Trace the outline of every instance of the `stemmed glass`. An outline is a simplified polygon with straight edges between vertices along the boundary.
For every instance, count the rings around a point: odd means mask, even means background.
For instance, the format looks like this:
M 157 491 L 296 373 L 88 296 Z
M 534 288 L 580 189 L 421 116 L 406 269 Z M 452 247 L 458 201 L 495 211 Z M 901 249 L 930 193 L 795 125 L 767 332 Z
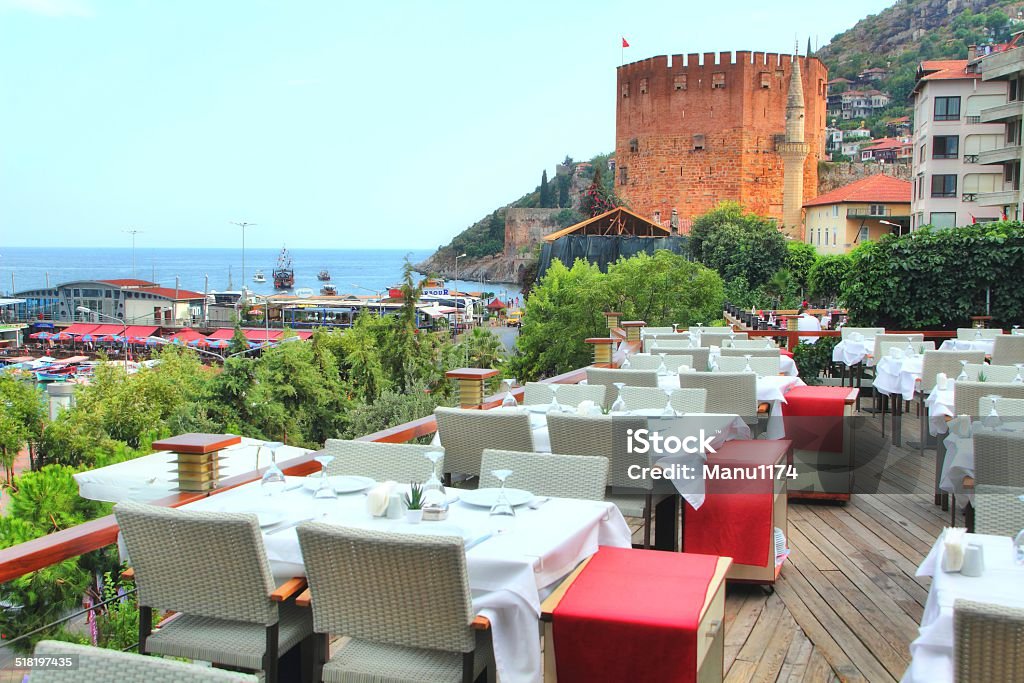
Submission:
M 561 387 L 561 385 L 557 383 L 551 383 L 548 385 L 552 394 L 552 400 L 548 407 L 547 412 L 550 413 L 555 413 L 562 412 L 563 408 L 558 401 L 557 396 L 558 391 Z
M 507 532 L 510 528 L 513 522 L 515 516 L 515 512 L 514 508 L 508 500 L 505 491 L 507 478 L 512 474 L 512 471 L 507 469 L 500 469 L 496 470 L 492 470 L 491 474 L 501 482 L 498 494 L 494 504 L 491 508 L 489 513 L 492 531 L 498 534 Z
M 677 413 L 672 405 L 672 396 L 675 390 L 675 387 L 665 387 L 663 390 L 667 398 L 667 402 L 662 414 L 662 417 L 676 417 Z
M 664 376 L 669 374 L 669 372 L 666 363 L 666 352 L 659 352 L 658 354 L 661 360 L 659 365 L 657 369 L 657 374 L 660 376 Z
M 678 333 L 678 323 L 674 323 L 671 325 L 674 333 Z
M 286 483 L 285 477 L 283 473 L 276 463 L 276 450 L 284 444 L 280 442 L 265 442 L 257 447 L 257 465 L 259 461 L 259 455 L 262 448 L 267 448 L 271 454 L 271 462 L 261 478 L 261 490 L 265 495 L 272 496 L 277 494 L 284 490 Z
M 612 413 L 622 412 L 626 412 L 627 409 L 626 404 L 622 395 L 622 389 L 626 384 L 623 382 L 614 382 L 613 384 L 617 389 L 617 396 L 610 408 Z
M 1001 419 L 997 411 L 997 402 L 1001 397 L 997 395 L 990 395 L 988 398 L 992 404 L 988 415 L 984 418 L 983 423 L 987 428 L 995 429 L 1001 426 Z
M 976 329 L 975 334 L 975 338 L 974 336 L 975 341 L 980 341 L 983 339 L 981 330 L 980 329 Z
M 444 454 L 442 451 L 429 451 L 423 455 L 432 463 L 432 470 L 429 477 L 423 486 L 423 492 L 424 500 L 432 492 L 436 492 L 440 493 L 440 500 L 445 500 L 445 489 L 437 470 L 439 463 Z
M 729 335 L 730 345 L 728 346 L 733 347 L 736 335 L 735 331 L 734 330 L 730 328 Z
M 1024 374 L 1022 374 L 1022 370 L 1024 370 L 1024 363 L 1014 363 L 1017 369 L 1017 373 L 1011 383 L 1019 384 L 1024 383 Z
M 623 361 L 620 366 L 620 369 L 630 369 L 631 365 L 629 358 L 631 351 L 627 348 L 624 352 L 624 357 Z
M 314 493 L 314 505 L 320 517 L 326 517 L 333 508 L 337 500 L 338 495 L 327 474 L 327 467 L 334 459 L 334 455 L 319 455 L 314 458 L 321 466 L 321 475 L 319 485 Z
M 961 368 L 960 372 L 956 378 L 956 381 L 968 381 L 969 378 L 966 370 L 969 360 L 960 360 Z
M 751 362 L 752 354 L 745 354 L 744 357 L 746 360 L 746 364 L 743 372 L 755 372 L 751 366 Z
M 1011 336 L 1012 335 L 1018 335 L 1021 333 L 1020 330 L 1020 325 L 1015 325 L 1012 326 Z
M 501 403 L 502 407 L 511 408 L 518 407 L 518 403 L 512 392 L 512 388 L 516 381 L 516 378 L 505 378 L 503 381 L 506 391 Z

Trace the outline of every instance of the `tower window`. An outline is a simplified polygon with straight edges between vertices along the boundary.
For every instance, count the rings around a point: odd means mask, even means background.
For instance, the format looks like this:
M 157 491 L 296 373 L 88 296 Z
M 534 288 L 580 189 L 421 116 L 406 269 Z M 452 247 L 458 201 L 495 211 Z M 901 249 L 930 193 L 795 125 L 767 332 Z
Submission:
M 653 212 L 653 222 L 654 222 L 660 225 L 661 223 L 661 214 L 660 210 L 657 210 Z
M 619 166 L 619 185 L 627 185 L 628 181 L 628 170 L 626 166 Z
M 771 86 L 771 78 L 769 72 L 760 72 L 760 87 L 763 89 L 769 89 Z
M 712 89 L 725 89 L 725 72 L 714 72 L 712 75 Z
M 692 136 L 692 149 L 695 151 L 701 151 L 705 149 L 705 134 L 696 134 Z
M 642 78 L 639 82 L 639 94 L 647 94 L 648 90 L 648 78 Z
M 630 93 L 629 84 L 628 82 L 622 84 L 622 97 L 624 98 L 628 98 Z
M 687 76 L 688 75 L 684 74 L 674 76 L 674 91 L 683 91 L 687 89 Z
M 629 141 L 630 153 L 637 153 L 639 149 L 638 140 L 637 138 L 633 138 Z

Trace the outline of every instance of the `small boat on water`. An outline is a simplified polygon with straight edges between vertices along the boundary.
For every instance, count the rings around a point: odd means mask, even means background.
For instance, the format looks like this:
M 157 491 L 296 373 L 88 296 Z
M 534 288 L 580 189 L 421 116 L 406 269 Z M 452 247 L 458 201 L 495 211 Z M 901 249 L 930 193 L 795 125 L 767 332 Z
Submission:
M 326 296 L 337 296 L 337 287 L 332 284 L 324 284 L 320 290 L 320 294 Z
M 323 269 L 317 274 L 317 279 L 322 282 L 327 282 L 331 280 L 331 275 L 327 269 Z
M 257 270 L 252 278 L 255 283 L 265 283 L 266 279 L 264 274 L 262 270 Z
M 294 285 L 294 273 L 291 256 L 289 254 L 287 248 L 282 248 L 276 267 L 273 272 L 274 286 L 277 289 L 291 289 Z

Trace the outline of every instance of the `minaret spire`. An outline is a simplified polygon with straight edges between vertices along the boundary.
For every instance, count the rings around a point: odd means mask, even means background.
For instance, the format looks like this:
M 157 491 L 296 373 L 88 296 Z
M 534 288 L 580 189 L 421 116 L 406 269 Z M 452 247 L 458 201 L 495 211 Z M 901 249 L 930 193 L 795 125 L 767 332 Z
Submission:
M 804 190 L 804 165 L 810 148 L 805 141 L 805 105 L 799 56 L 795 49 L 791 61 L 791 75 L 787 94 L 785 118 L 785 141 L 777 147 L 784 164 L 783 193 L 783 229 L 791 238 L 800 239 L 802 232 L 802 210 Z

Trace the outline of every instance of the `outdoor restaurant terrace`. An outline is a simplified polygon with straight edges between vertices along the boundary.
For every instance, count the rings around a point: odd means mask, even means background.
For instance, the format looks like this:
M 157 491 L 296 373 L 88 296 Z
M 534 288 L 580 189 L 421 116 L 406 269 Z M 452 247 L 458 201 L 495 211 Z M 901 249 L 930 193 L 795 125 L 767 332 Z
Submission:
M 183 435 L 155 443 L 152 456 L 77 475 L 81 495 L 116 503 L 114 514 L 0 551 L 0 583 L 118 543 L 143 614 L 134 651 L 216 664 L 219 669 L 44 641 L 36 655 L 78 655 L 78 673 L 36 669 L 29 680 L 248 680 L 252 672 L 277 680 L 497 680 L 880 681 L 1024 681 L 1024 572 L 1012 538 L 1024 524 L 1023 440 L 1024 336 L 985 329 L 903 331 L 845 327 L 841 330 L 766 329 L 764 317 L 729 307 L 724 328 L 652 328 L 608 312 L 609 335 L 586 340 L 594 348 L 594 365 L 493 394 L 496 371 L 466 368 L 448 373 L 459 385 L 459 408 L 437 408 L 435 414 L 350 441 L 330 440 L 317 452 L 227 435 Z M 740 484 L 712 479 L 689 481 L 629 477 L 630 468 L 663 470 L 706 462 L 731 471 L 785 472 Z M 630 438 L 643 429 L 680 440 L 709 435 L 711 446 L 665 459 L 633 449 Z M 801 377 L 791 358 L 798 342 L 841 336 L 822 377 Z M 31 634 L 4 634 L 0 681 L 21 681 L 27 670 L 13 667 L 12 640 Z M 418 498 L 403 482 L 425 482 L 433 507 L 404 510 L 396 494 Z M 970 527 L 967 537 L 943 532 L 950 525 Z M 147 463 L 159 477 L 140 476 Z M 439 473 L 448 487 L 435 491 Z

